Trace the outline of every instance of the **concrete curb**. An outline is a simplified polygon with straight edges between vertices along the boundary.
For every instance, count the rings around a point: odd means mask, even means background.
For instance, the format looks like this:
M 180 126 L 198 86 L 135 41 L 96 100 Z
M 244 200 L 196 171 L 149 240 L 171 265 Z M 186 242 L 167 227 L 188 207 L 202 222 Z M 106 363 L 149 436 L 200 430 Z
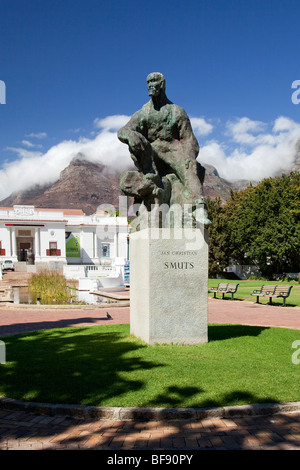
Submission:
M 38 414 L 52 416 L 64 416 L 83 419 L 122 420 L 153 421 L 192 420 L 212 419 L 213 418 L 226 419 L 251 416 L 263 416 L 300 411 L 300 402 L 275 403 L 271 403 L 211 408 L 152 408 L 118 407 L 102 407 L 78 405 L 58 404 L 52 404 L 33 402 L 28 402 L 2 397 L 0 397 L 0 409 L 15 411 L 25 411 Z
M 23 309 L 42 310 L 55 309 L 59 310 L 63 309 L 76 310 L 87 310 L 106 309 L 126 307 L 130 306 L 130 301 L 124 301 L 102 304 L 91 304 L 87 305 L 73 304 L 68 305 L 68 304 L 64 305 L 60 304 L 51 305 L 33 304 L 16 304 L 9 302 L 1 302 L 0 307 L 14 309 Z

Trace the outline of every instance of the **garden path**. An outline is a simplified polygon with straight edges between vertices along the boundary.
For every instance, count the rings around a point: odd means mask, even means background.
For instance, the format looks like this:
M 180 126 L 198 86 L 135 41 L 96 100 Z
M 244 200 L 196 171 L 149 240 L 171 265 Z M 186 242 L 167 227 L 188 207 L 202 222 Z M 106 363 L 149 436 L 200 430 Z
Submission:
M 175 421 L 161 420 L 148 421 L 134 420 L 78 418 L 70 416 L 59 416 L 20 409 L 10 410 L 3 407 L 0 411 L 0 450 L 37 450 L 74 449 L 81 450 L 94 449 L 111 451 L 102 455 L 105 459 L 121 450 L 150 450 L 152 455 L 160 451 L 164 454 L 174 452 L 193 456 L 195 463 L 198 451 L 204 449 L 217 450 L 221 449 L 230 450 L 300 450 L 300 409 L 292 412 L 280 412 L 272 415 L 233 417 L 216 417 L 193 420 L 189 419 Z M 129 307 L 102 307 L 60 308 L 56 307 L 42 308 L 34 306 L 20 307 L 2 305 L 0 309 L 0 337 L 20 333 L 48 328 L 94 325 L 98 324 L 129 323 Z M 300 308 L 262 305 L 258 305 L 250 302 L 213 299 L 208 299 L 208 323 L 226 323 L 282 327 L 300 330 Z M 113 318 L 107 319 L 106 312 Z M 146 460 L 148 454 L 143 454 Z

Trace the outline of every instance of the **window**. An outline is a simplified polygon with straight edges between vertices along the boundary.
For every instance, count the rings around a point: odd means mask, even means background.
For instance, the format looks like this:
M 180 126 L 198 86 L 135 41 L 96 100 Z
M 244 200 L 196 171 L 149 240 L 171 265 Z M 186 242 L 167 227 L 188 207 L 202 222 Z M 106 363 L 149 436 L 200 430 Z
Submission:
M 101 256 L 104 257 L 109 257 L 110 255 L 110 244 L 108 243 L 101 243 Z
M 46 250 L 46 255 L 49 256 L 60 256 L 61 254 L 61 250 L 57 249 L 57 242 L 49 242 L 49 249 Z
M 5 249 L 2 249 L 2 241 L 0 241 L 0 255 L 3 256 L 6 254 L 5 251 Z

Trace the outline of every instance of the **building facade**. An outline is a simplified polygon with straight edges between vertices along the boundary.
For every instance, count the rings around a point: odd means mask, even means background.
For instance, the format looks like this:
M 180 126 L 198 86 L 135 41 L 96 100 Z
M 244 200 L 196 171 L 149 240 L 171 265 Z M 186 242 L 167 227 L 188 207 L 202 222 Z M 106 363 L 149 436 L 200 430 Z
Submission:
M 64 265 L 112 265 L 116 259 L 126 260 L 128 256 L 128 242 L 129 226 L 126 217 L 111 216 L 105 212 L 101 211 L 89 216 L 85 215 L 81 210 L 63 209 L 41 209 L 26 205 L 15 205 L 11 207 L 0 207 L 0 260 L 11 259 L 15 263 L 21 263 L 29 265 L 33 265 L 37 268 L 63 269 Z

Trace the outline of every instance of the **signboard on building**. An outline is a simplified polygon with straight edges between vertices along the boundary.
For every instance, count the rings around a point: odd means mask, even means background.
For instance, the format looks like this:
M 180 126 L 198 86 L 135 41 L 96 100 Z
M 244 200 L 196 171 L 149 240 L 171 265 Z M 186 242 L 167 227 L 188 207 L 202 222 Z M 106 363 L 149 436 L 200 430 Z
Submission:
M 80 236 L 78 233 L 70 232 L 66 232 L 66 257 L 72 258 L 80 258 Z

